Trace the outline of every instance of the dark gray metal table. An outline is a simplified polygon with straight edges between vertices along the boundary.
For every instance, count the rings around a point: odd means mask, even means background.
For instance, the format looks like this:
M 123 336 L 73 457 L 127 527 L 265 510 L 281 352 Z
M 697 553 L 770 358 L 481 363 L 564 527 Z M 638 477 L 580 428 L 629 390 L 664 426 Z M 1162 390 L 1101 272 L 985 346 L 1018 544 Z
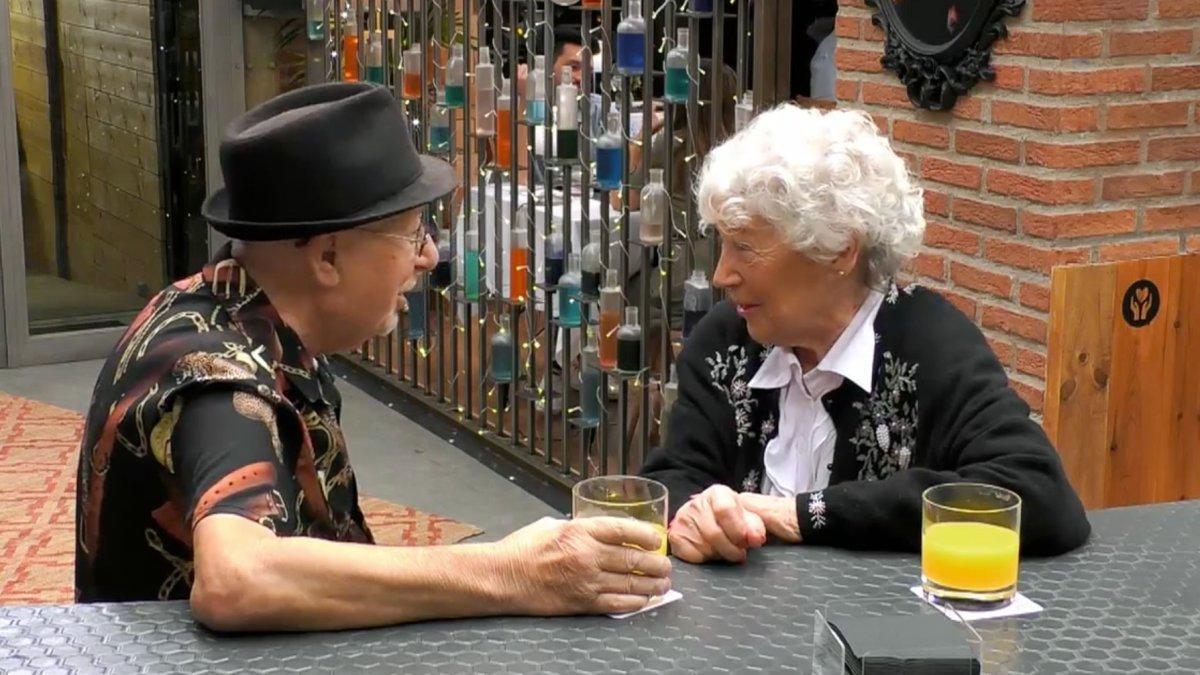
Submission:
M 916 555 L 861 554 L 800 546 L 765 548 L 740 567 L 677 565 L 672 583 L 685 595 L 682 601 L 625 621 L 596 617 L 552 619 L 506 618 L 429 623 L 383 629 L 302 635 L 216 636 L 194 625 L 183 602 L 0 608 L 0 672 L 217 673 L 376 672 L 490 673 L 501 672 L 609 673 L 614 672 L 809 672 L 814 611 L 835 599 L 863 599 L 902 594 L 914 583 L 920 566 Z M 975 623 L 985 642 L 985 673 L 1139 672 L 1200 673 L 1200 501 L 1095 512 L 1093 541 L 1078 552 L 1057 559 L 1022 561 L 1021 590 L 1047 608 L 1041 615 Z

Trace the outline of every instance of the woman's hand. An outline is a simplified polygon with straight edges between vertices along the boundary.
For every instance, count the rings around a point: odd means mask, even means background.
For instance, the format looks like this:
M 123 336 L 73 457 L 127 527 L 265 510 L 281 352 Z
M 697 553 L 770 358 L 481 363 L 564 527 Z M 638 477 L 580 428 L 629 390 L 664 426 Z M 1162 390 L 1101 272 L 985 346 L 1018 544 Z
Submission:
M 724 485 L 712 486 L 694 497 L 678 511 L 669 528 L 669 540 L 672 554 L 686 562 L 699 563 L 717 559 L 738 563 L 745 561 L 748 549 L 761 547 L 766 542 L 766 530 L 763 520 L 757 515 L 741 506 L 736 492 Z
M 738 501 L 742 508 L 759 516 L 770 534 L 787 543 L 799 543 L 801 540 L 795 498 L 770 496 L 751 492 L 744 492 L 737 495 Z

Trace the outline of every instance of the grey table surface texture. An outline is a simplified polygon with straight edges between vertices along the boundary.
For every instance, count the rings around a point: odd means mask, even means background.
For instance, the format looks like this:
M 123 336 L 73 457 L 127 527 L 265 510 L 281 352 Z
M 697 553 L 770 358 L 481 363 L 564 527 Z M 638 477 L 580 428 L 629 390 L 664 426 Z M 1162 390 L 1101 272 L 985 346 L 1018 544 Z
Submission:
M 0 672 L 193 673 L 405 672 L 468 673 L 514 672 L 595 673 L 762 673 L 810 672 L 815 613 L 833 601 L 903 596 L 918 578 L 919 560 L 917 555 L 848 552 L 824 548 L 774 546 L 755 551 L 744 566 L 676 564 L 672 582 L 684 599 L 624 621 L 601 617 L 470 619 L 341 632 L 236 636 L 216 635 L 196 626 L 183 602 L 9 607 L 0 608 Z M 984 642 L 984 673 L 1200 673 L 1200 501 L 1093 511 L 1094 536 L 1085 547 L 1064 557 L 1022 560 L 1020 590 L 1046 608 L 1041 614 L 974 623 Z

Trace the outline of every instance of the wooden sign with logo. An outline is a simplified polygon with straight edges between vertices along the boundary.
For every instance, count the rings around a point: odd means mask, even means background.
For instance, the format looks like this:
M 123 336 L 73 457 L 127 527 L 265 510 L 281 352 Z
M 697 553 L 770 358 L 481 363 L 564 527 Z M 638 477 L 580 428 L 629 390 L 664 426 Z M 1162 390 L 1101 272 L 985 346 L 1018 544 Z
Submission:
M 1087 507 L 1095 508 L 1200 498 L 1200 255 L 1182 255 L 1106 264 L 1062 267 L 1053 270 L 1044 427 L 1062 457 L 1069 478 Z
M 932 110 L 948 110 L 981 79 L 990 81 L 996 76 L 990 65 L 991 48 L 994 41 L 1006 35 L 1005 18 L 1019 14 L 1026 0 L 866 0 L 867 4 L 878 9 L 871 20 L 886 33 L 883 67 L 895 72 L 907 89 L 910 100 L 915 106 Z

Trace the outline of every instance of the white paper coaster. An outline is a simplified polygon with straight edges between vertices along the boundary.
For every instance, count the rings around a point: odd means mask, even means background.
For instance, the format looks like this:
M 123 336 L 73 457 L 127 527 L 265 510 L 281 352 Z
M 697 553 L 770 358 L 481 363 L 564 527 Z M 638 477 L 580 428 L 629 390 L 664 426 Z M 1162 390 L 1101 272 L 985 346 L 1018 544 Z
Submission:
M 1022 594 L 1018 592 L 1010 603 L 1000 608 L 987 610 L 974 611 L 956 608 L 952 611 L 947 607 L 929 600 L 920 586 L 914 586 L 910 590 L 920 598 L 939 610 L 949 618 L 957 621 L 959 616 L 966 622 L 996 618 L 1033 614 L 1043 611 L 1043 607 Z
M 632 612 L 620 614 L 610 614 L 609 616 L 616 619 L 625 619 L 657 608 L 678 600 L 682 598 L 682 594 L 676 590 L 672 589 L 662 596 L 658 596 L 653 599 L 644 607 L 638 610 Z

